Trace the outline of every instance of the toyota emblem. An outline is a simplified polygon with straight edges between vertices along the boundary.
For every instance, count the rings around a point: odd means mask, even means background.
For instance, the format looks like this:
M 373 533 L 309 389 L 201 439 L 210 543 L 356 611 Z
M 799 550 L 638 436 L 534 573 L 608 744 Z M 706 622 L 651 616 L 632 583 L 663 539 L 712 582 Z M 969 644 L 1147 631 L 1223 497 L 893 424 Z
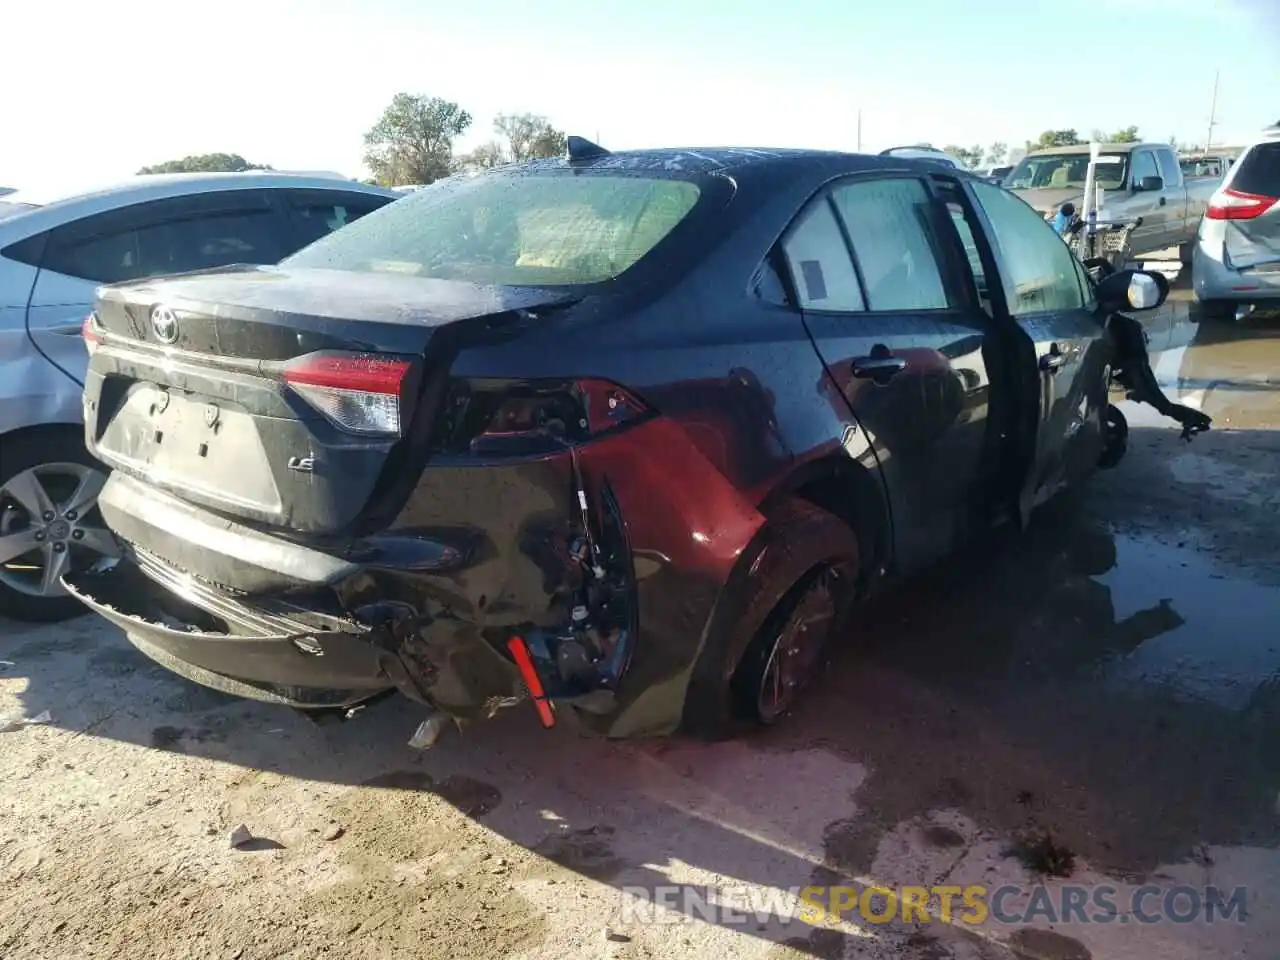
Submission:
M 177 339 L 178 335 L 177 318 L 172 310 L 162 305 L 157 305 L 152 309 L 150 317 L 151 326 L 156 337 L 160 342 L 168 344 L 174 343 Z

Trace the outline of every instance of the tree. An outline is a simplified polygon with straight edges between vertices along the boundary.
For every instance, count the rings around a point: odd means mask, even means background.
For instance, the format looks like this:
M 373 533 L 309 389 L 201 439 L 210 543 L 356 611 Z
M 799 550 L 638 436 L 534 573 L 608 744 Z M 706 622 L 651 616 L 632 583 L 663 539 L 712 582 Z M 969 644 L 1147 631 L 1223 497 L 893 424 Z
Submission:
M 1086 142 L 1080 139 L 1075 128 L 1060 130 L 1045 130 L 1036 141 L 1027 141 L 1027 151 L 1057 147 L 1077 145 Z
M 172 160 L 151 166 L 142 167 L 137 173 L 144 174 L 198 172 L 241 172 L 251 170 L 271 170 L 271 166 L 265 165 L 251 164 L 238 154 L 218 153 L 191 155 L 179 160 Z
M 983 154 L 982 148 L 977 145 L 970 148 L 966 148 L 954 145 L 949 145 L 943 148 L 943 152 L 947 153 L 957 158 L 966 169 L 975 169 L 982 164 Z
M 1108 143 L 1134 143 L 1139 142 L 1138 126 L 1130 126 L 1108 135 L 1100 130 L 1095 129 L 1092 135 L 1093 139 L 1099 142 Z
M 985 161 L 986 165 L 990 167 L 1000 166 L 1005 164 L 1008 154 L 1008 147 L 1006 143 L 1002 142 L 995 142 L 988 147 L 986 152 Z
M 454 159 L 454 169 L 461 171 L 476 171 L 490 169 L 509 162 L 507 155 L 502 144 L 495 140 L 479 146 L 470 152 Z
M 454 169 L 466 171 L 484 170 L 510 163 L 517 163 L 532 159 L 563 156 L 567 148 L 567 139 L 563 132 L 553 127 L 546 117 L 526 113 L 513 115 L 499 114 L 494 120 L 494 131 L 500 136 L 454 159 Z
M 510 115 L 500 114 L 494 120 L 494 131 L 505 139 L 507 156 L 515 163 L 531 159 L 563 156 L 567 150 L 566 134 L 551 125 L 546 117 L 528 113 Z
M 365 135 L 365 163 L 381 185 L 391 186 L 416 183 L 431 183 L 451 173 L 453 141 L 471 125 L 472 116 L 455 103 L 434 97 L 403 93 L 396 94 L 377 122 Z

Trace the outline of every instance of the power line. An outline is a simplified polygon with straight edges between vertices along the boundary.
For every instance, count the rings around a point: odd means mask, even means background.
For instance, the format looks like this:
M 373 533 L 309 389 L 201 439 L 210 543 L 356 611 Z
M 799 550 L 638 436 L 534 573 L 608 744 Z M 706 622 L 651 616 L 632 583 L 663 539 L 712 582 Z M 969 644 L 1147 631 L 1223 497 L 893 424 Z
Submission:
M 1218 92 L 1220 70 L 1215 70 L 1215 75 L 1207 135 L 1205 147 L 1206 152 L 1211 149 L 1212 143 L 1213 131 L 1216 125 L 1216 104 Z

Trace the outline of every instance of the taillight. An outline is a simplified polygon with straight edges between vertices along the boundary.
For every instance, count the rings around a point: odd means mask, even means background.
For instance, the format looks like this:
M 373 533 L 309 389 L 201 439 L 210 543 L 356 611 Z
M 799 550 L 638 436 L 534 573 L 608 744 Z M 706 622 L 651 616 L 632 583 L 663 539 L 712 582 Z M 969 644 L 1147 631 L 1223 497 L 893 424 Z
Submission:
M 1247 193 L 1229 188 L 1221 188 L 1211 198 L 1205 216 L 1213 220 L 1246 220 L 1256 218 L 1271 208 L 1280 198 L 1257 194 Z
M 297 358 L 286 363 L 281 370 L 281 377 L 295 393 L 341 429 L 354 434 L 401 436 L 406 418 L 407 388 L 414 361 L 409 358 L 383 355 L 318 352 Z
M 462 382 L 447 400 L 433 445 L 440 452 L 486 456 L 528 456 L 541 455 L 585 443 L 649 416 L 653 412 L 635 396 L 614 383 L 592 379 L 544 381 L 509 381 L 475 380 Z
M 98 329 L 96 313 L 92 312 L 86 316 L 82 322 L 81 333 L 87 349 L 91 355 L 95 349 L 102 341 L 102 336 Z

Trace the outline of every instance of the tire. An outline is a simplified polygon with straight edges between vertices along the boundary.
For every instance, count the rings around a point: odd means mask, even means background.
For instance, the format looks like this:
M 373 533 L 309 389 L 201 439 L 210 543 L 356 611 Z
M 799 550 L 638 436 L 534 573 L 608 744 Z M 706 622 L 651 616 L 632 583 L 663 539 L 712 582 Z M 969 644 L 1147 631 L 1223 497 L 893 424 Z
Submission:
M 45 577 L 52 561 L 54 575 L 84 568 L 104 556 L 118 555 L 117 543 L 103 523 L 96 507 L 97 495 L 106 479 L 106 471 L 85 449 L 81 431 L 69 427 L 34 431 L 0 438 L 0 616 L 28 622 L 56 622 L 84 614 L 88 610 L 66 592 L 54 576 Z M 39 516 L 34 511 L 38 505 L 47 509 Z
M 724 589 L 686 697 L 682 731 L 702 739 L 722 740 L 779 722 L 794 708 L 819 672 L 832 638 L 844 634 L 855 601 L 859 556 L 857 535 L 844 521 L 804 500 L 787 500 L 771 515 L 764 534 L 768 541 L 756 561 L 745 561 L 752 574 L 733 577 Z M 785 701 L 774 705 L 761 700 L 766 684 L 776 690 L 777 678 L 770 665 L 786 661 L 785 643 L 797 640 L 802 644 L 803 653 L 791 655 L 793 669 Z M 820 620 L 797 638 L 798 620 Z
M 1108 404 L 1103 414 L 1105 445 L 1097 465 L 1099 469 L 1111 469 L 1118 465 L 1126 453 L 1129 433 L 1127 421 L 1122 411 L 1113 404 Z
M 1180 243 L 1178 249 L 1178 256 L 1180 264 L 1184 267 L 1188 267 L 1192 266 L 1195 246 L 1195 241 Z
M 1237 305 L 1233 301 L 1217 300 L 1207 300 L 1205 301 L 1197 301 L 1192 313 L 1194 318 L 1200 322 L 1213 323 L 1231 323 L 1235 321 Z

